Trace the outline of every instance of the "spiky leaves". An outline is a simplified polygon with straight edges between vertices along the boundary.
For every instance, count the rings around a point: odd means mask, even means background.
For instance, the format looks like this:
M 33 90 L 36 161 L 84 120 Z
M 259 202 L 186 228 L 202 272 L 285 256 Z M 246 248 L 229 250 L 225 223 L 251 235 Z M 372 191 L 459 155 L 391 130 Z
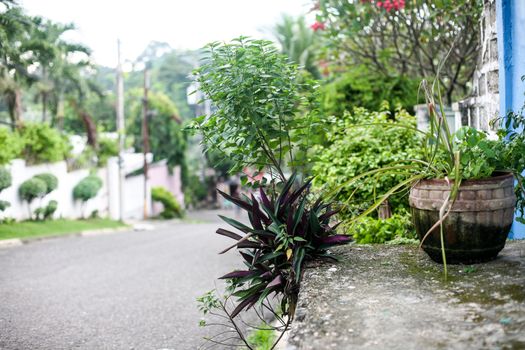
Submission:
M 233 295 L 238 298 L 239 303 L 232 313 L 232 317 L 237 316 L 242 310 L 246 310 L 263 301 L 270 295 L 282 295 L 281 308 L 285 314 L 293 313 L 302 270 L 305 262 L 316 258 L 330 257 L 326 251 L 329 247 L 350 242 L 350 236 L 335 234 L 335 225 L 331 225 L 330 220 L 337 212 L 319 200 L 311 205 L 308 197 L 310 180 L 293 190 L 296 176 L 292 175 L 283 185 L 279 195 L 268 195 L 263 188 L 259 188 L 259 198 L 253 196 L 240 199 L 219 191 L 222 196 L 247 212 L 250 224 L 248 225 L 226 217 L 220 217 L 236 229 L 241 231 L 243 235 L 220 228 L 217 233 L 235 240 L 234 244 L 224 251 L 237 247 L 243 258 L 246 269 L 241 271 L 233 271 L 220 278 L 230 280 L 234 290 Z

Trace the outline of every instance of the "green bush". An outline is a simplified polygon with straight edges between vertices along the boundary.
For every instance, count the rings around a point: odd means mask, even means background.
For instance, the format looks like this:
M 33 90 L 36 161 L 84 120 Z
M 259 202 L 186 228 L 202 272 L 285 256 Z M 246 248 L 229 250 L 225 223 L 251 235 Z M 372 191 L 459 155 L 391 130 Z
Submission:
M 2 200 L 0 200 L 0 212 L 3 211 L 10 206 L 10 202 Z
M 46 194 L 47 187 L 46 183 L 42 180 L 38 178 L 33 177 L 25 181 L 20 185 L 19 190 L 19 194 L 21 199 L 31 203 L 34 199 L 42 197 Z
M 45 123 L 27 123 L 19 130 L 23 143 L 22 157 L 26 160 L 28 164 L 35 164 L 49 162 L 57 162 L 65 159 L 70 149 L 70 146 L 66 138 L 62 136 L 59 132 Z
M 192 206 L 196 206 L 207 198 L 208 194 L 208 184 L 205 182 L 201 182 L 200 178 L 196 175 L 190 175 L 186 186 L 184 189 L 184 197 L 185 203 L 187 207 Z
M 12 178 L 10 173 L 7 169 L 3 168 L 0 168 L 0 192 L 5 189 L 11 186 L 12 182 Z M 10 203 L 7 201 L 0 200 L 0 212 L 5 210 L 6 208 L 10 206 Z
M 101 167 L 106 165 L 109 158 L 111 157 L 118 156 L 119 151 L 118 140 L 111 139 L 106 137 L 101 137 L 98 142 L 98 149 L 97 153 L 98 159 L 98 166 Z
M 6 128 L 0 126 L 0 166 L 9 163 L 13 159 L 19 156 L 23 146 L 23 143 L 17 133 L 13 132 Z
M 57 209 L 58 205 L 57 201 L 53 200 L 52 200 L 44 207 L 38 208 L 34 211 L 37 220 L 46 220 L 51 219 L 53 215 Z
M 179 204 L 171 192 L 162 187 L 153 187 L 151 193 L 152 200 L 158 202 L 162 203 L 164 209 L 159 216 L 166 219 L 175 218 L 175 217 L 179 218 L 183 216 L 183 211 Z
M 403 214 L 395 214 L 391 217 L 387 219 L 378 219 L 370 217 L 364 217 L 349 227 L 349 231 L 353 234 L 355 241 L 360 244 L 383 243 L 394 240 L 400 240 L 408 242 L 417 238 L 416 234 L 408 213 Z
M 7 169 L 3 168 L 0 168 L 0 192 L 5 189 L 11 186 L 12 182 L 12 178 L 10 173 Z
M 35 175 L 34 177 L 39 179 L 45 182 L 46 184 L 46 194 L 48 194 L 54 190 L 58 187 L 58 180 L 56 176 L 50 173 L 43 173 L 41 174 Z
M 346 111 L 351 111 L 356 107 L 361 107 L 371 110 L 379 110 L 383 101 L 388 102 L 392 111 L 399 106 L 409 111 L 413 111 L 413 106 L 417 104 L 418 87 L 421 79 L 411 79 L 404 77 L 388 77 L 371 74 L 366 68 L 359 67 L 351 70 L 339 76 L 333 81 L 324 85 L 321 89 L 321 106 L 325 115 L 341 115 Z
M 98 176 L 94 175 L 89 175 L 83 179 L 74 187 L 73 192 L 73 198 L 80 201 L 85 202 L 95 197 L 102 186 L 102 180 Z
M 370 176 L 360 181 L 350 182 L 351 179 L 361 174 L 390 165 L 402 165 L 404 160 L 420 158 L 419 137 L 415 128 L 416 123 L 415 118 L 403 110 L 398 110 L 396 114 L 392 115 L 387 111 L 377 112 L 370 112 L 362 108 L 356 108 L 352 114 L 346 113 L 341 117 L 336 119 L 331 130 L 327 135 L 328 145 L 324 146 L 317 146 L 315 151 L 318 160 L 313 167 L 312 171 L 315 176 L 314 185 L 318 188 L 323 188 L 327 191 L 337 193 L 336 200 L 346 204 L 340 216 L 343 221 L 349 220 L 351 216 L 370 206 L 381 196 L 404 178 L 399 174 L 393 175 L 382 173 L 378 177 Z M 394 213 L 404 210 L 408 207 L 408 200 L 404 192 L 391 197 L 389 201 Z

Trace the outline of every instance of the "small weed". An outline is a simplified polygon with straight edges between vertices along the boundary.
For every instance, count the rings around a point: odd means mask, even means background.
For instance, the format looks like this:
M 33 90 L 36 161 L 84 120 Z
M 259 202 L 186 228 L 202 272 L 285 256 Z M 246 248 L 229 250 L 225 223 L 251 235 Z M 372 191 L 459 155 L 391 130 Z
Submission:
M 465 273 L 468 274 L 477 272 L 477 271 L 476 267 L 472 266 L 468 266 L 463 269 L 464 274 Z
M 264 323 L 259 329 L 254 330 L 248 337 L 248 341 L 253 348 L 257 350 L 270 350 L 274 344 L 275 338 L 275 332 L 271 327 Z

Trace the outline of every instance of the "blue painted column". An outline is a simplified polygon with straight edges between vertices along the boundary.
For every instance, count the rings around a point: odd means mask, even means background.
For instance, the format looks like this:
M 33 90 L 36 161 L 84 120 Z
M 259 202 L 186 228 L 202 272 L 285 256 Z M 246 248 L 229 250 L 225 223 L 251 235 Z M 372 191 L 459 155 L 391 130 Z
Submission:
M 500 109 L 500 114 L 503 115 L 512 110 L 516 112 L 523 106 L 525 99 L 525 84 L 520 78 L 525 75 L 525 0 L 496 0 L 497 30 L 499 77 Z M 515 221 L 512 228 L 509 238 L 525 238 L 525 225 L 519 223 Z

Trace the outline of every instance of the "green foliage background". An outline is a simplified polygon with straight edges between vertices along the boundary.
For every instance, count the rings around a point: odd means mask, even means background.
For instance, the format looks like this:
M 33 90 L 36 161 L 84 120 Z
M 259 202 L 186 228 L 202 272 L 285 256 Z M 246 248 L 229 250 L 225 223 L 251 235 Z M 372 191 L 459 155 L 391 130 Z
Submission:
M 399 76 L 390 76 L 386 77 L 370 71 L 364 66 L 356 66 L 354 67 L 348 67 L 344 73 L 328 80 L 321 88 L 321 106 L 322 110 L 325 115 L 335 115 L 340 116 L 346 111 L 350 111 L 355 107 L 363 107 L 372 111 L 380 111 L 385 100 L 388 102 L 392 112 L 399 107 L 413 113 L 413 106 L 418 103 L 418 89 L 420 80 Z
M 327 145 L 315 147 L 315 152 L 318 159 L 312 169 L 315 187 L 331 193 L 336 193 L 335 197 L 337 201 L 346 204 L 339 216 L 347 224 L 352 216 L 366 209 L 388 190 L 404 178 L 398 174 L 394 175 L 384 174 L 379 177 L 367 178 L 351 183 L 351 179 L 366 172 L 395 164 L 400 165 L 407 159 L 417 159 L 421 156 L 419 152 L 420 139 L 415 129 L 415 118 L 403 110 L 398 110 L 394 115 L 390 113 L 385 105 L 386 110 L 379 112 L 372 112 L 362 108 L 355 108 L 352 113 L 345 113 L 341 117 L 333 119 L 331 129 L 327 136 Z M 400 193 L 390 198 L 390 204 L 394 213 L 404 213 L 408 207 L 408 201 L 405 193 Z

